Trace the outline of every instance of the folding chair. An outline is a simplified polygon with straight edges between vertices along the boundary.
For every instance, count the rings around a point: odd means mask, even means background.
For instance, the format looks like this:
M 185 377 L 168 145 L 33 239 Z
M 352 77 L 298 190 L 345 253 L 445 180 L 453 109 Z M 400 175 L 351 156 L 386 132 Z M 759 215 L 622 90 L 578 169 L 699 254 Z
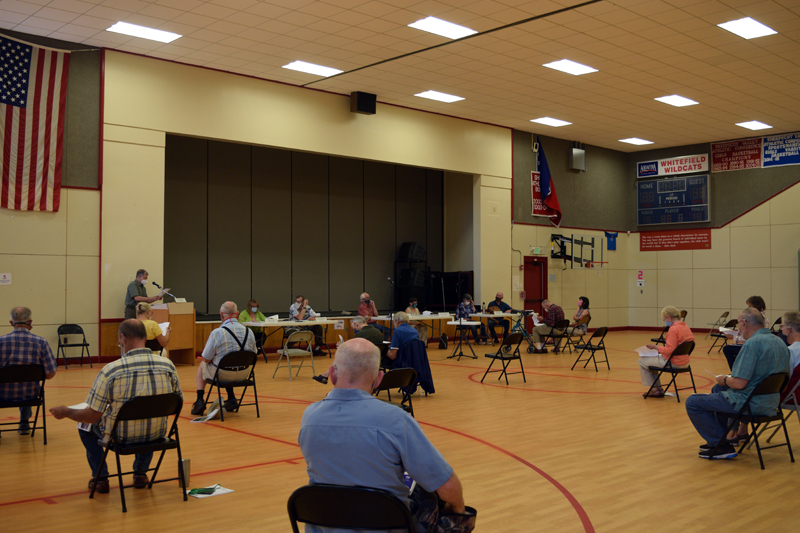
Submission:
M 645 395 L 646 400 L 656 383 L 658 383 L 663 373 L 670 373 L 672 379 L 664 389 L 665 394 L 674 383 L 675 387 L 675 392 L 678 403 L 680 403 L 679 394 L 679 390 L 685 390 L 692 389 L 697 393 L 690 364 L 685 367 L 673 367 L 672 362 L 672 357 L 682 355 L 691 355 L 695 345 L 695 341 L 687 341 L 676 347 L 667 363 L 664 367 L 652 366 L 648 366 L 648 369 L 654 372 L 659 372 L 655 380 Z M 676 382 L 678 374 L 689 372 L 692 383 L 692 387 L 687 387 L 679 388 Z
M 401 402 L 397 405 L 407 412 L 413 417 L 414 415 L 411 390 L 417 384 L 417 372 L 412 368 L 397 368 L 385 373 L 378 387 L 373 390 L 373 394 L 377 397 L 380 391 L 387 391 L 388 403 L 391 403 L 391 389 L 398 389 L 402 394 Z
M 728 341 L 728 337 L 720 331 L 710 333 L 710 336 L 714 338 L 714 342 L 709 349 L 707 353 L 709 353 L 716 345 L 719 340 L 723 341 L 718 350 L 718 354 L 722 349 L 723 347 L 727 345 Z M 738 323 L 738 319 L 734 319 L 727 322 L 724 326 L 726 328 L 736 330 Z
M 680 313 L 679 320 L 685 322 L 688 314 L 688 311 L 686 310 L 681 310 Z
M 711 333 L 716 329 L 725 324 L 729 315 L 729 311 L 725 311 L 727 312 L 722 313 L 715 323 L 707 323 L 711 328 L 704 339 L 707 339 L 710 333 Z
M 89 352 L 89 345 L 87 341 L 82 327 L 76 324 L 65 324 L 58 327 L 57 331 L 58 339 L 58 343 L 56 359 L 60 353 L 63 360 L 65 369 L 67 368 L 65 348 L 70 347 L 81 347 L 80 365 L 82 365 L 85 350 L 91 368 L 92 367 L 91 356 Z M 82 342 L 68 342 L 68 335 L 81 335 Z
M 765 469 L 761 451 L 782 446 L 787 446 L 791 461 L 794 462 L 793 453 L 780 404 L 773 415 L 753 415 L 750 409 L 751 398 L 757 396 L 780 393 L 785 387 L 789 380 L 789 373 L 778 373 L 768 376 L 758 384 L 750 394 L 741 409 L 736 414 L 722 413 L 717 412 L 717 416 L 723 416 L 731 419 L 726 431 L 716 446 L 718 448 L 726 442 L 727 433 L 738 423 L 753 424 L 753 429 L 738 451 L 740 455 L 752 438 L 755 442 L 761 468 Z M 759 433 L 759 426 L 773 421 L 779 422 L 778 429 L 783 428 L 786 439 L 785 443 L 761 447 L 758 440 Z
M 505 338 L 499 347 L 496 353 L 487 354 L 484 356 L 491 359 L 490 364 L 481 380 L 481 383 L 490 372 L 501 372 L 500 376 L 498 376 L 498 380 L 504 376 L 508 386 L 508 374 L 522 373 L 523 377 L 523 381 L 526 382 L 525 375 L 520 353 L 520 346 L 524 336 L 520 333 L 512 333 Z M 519 360 L 521 370 L 518 372 L 508 372 L 507 369 L 512 360 Z M 499 359 L 502 365 L 502 369 L 491 371 L 493 364 Z M 503 351 L 506 346 L 512 347 L 510 351 Z
M 608 361 L 608 357 L 604 343 L 604 338 L 608 331 L 608 327 L 601 327 L 594 331 L 588 342 L 584 344 L 579 344 L 575 346 L 576 350 L 580 349 L 581 351 L 571 369 L 572 370 L 578 362 L 583 361 L 582 356 L 586 351 L 590 351 L 590 356 L 585 360 L 584 369 L 591 360 L 594 364 L 596 372 L 598 371 L 597 367 L 597 363 L 606 363 L 610 371 L 610 365 Z M 605 360 L 601 361 L 597 361 L 594 353 L 601 350 L 604 352 Z
M 408 506 L 395 495 L 385 490 L 358 486 L 344 486 L 328 484 L 314 484 L 301 487 L 293 492 L 287 503 L 288 511 L 293 533 L 299 533 L 297 522 L 328 528 L 359 529 L 374 531 L 399 530 L 409 533 L 416 533 L 417 529 Z
M 549 333 L 542 336 L 543 346 L 546 347 L 547 339 L 552 339 L 553 343 L 553 353 L 558 353 L 561 341 L 568 338 L 566 330 L 570 323 L 569 319 L 563 319 L 555 322 Z
M 800 421 L 800 405 L 798 401 L 797 395 L 800 391 L 798 391 L 798 386 L 800 386 L 800 381 L 797 381 L 786 396 L 781 406 L 781 410 L 785 410 L 794 411 L 797 415 L 799 423 Z M 780 428 L 781 425 L 773 426 L 768 423 L 762 429 L 759 433 L 759 436 L 763 434 L 767 429 L 775 428 L 772 434 L 766 439 L 768 444 Z M 748 449 L 752 446 L 753 442 L 748 443 Z
M 149 349 L 154 353 L 161 355 L 164 348 L 157 339 L 152 339 L 145 342 L 145 347 Z
M 313 348 L 314 336 L 313 332 L 304 330 L 299 330 L 292 333 L 287 337 L 283 348 L 279 350 L 280 357 L 272 377 L 274 378 L 279 368 L 281 368 L 281 361 L 286 358 L 286 365 L 289 369 L 289 375 L 290 383 L 292 380 L 292 370 L 290 360 L 291 357 L 300 357 L 302 360 L 296 372 L 295 377 L 297 376 L 305 361 L 305 357 L 309 356 L 311 359 L 312 370 L 315 376 L 316 374 L 313 361 Z M 305 343 L 306 349 L 294 348 L 290 348 L 290 345 L 298 344 Z
M 589 324 L 592 320 L 592 315 L 587 315 L 575 322 L 575 326 L 572 330 L 572 333 L 567 335 L 567 346 L 569 349 L 569 353 L 572 353 L 572 349 L 579 343 L 583 342 L 583 336 L 587 334 L 584 330 L 578 329 L 581 325 L 586 324 L 586 331 L 590 330 L 589 329 Z M 577 342 L 572 340 L 573 337 L 579 337 Z
M 780 332 L 781 328 L 782 321 L 782 317 L 778 317 L 771 327 L 770 332 L 776 335 Z
M 656 345 L 661 344 L 665 346 L 666 344 L 665 337 L 669 329 L 669 326 L 665 326 L 662 331 L 659 337 L 657 338 L 651 338 L 651 342 L 652 342 Z
M 215 386 L 217 388 L 220 407 L 222 404 L 221 387 L 230 388 L 244 387 L 241 396 L 237 402 L 236 412 L 238 413 L 240 407 L 244 405 L 255 405 L 257 410 L 257 418 L 260 418 L 260 414 L 254 372 L 258 354 L 255 352 L 243 351 L 229 352 L 221 358 L 213 379 L 204 379 L 207 384 L 211 385 L 205 399 L 206 405 Z M 239 371 L 250 367 L 250 372 L 248 378 L 234 381 L 221 381 L 219 375 L 220 371 Z M 242 402 L 248 386 L 253 386 L 255 400 L 253 403 L 243 404 Z M 219 412 L 223 423 L 225 409 L 220 408 Z
M 45 395 L 44 388 L 46 377 L 43 365 L 39 364 L 12 364 L 0 368 L 0 383 L 6 384 L 39 383 L 39 391 L 35 398 L 26 400 L 0 400 L 0 408 L 36 407 L 36 411 L 31 429 L 31 439 L 35 435 L 40 408 L 42 413 L 43 444 L 47 445 Z M 12 422 L 0 423 L 0 426 L 14 425 L 17 429 L 20 422 Z M 11 431 L 11 429 L 5 429 L 0 431 Z
M 98 441 L 105 449 L 104 455 L 93 480 L 93 485 L 89 498 L 93 498 L 100 473 L 110 451 L 114 451 L 116 458 L 117 474 L 109 474 L 118 478 L 123 512 L 127 511 L 123 481 L 121 476 L 135 473 L 133 471 L 123 472 L 121 467 L 120 456 L 162 451 L 156 467 L 147 470 L 154 473 L 147 487 L 151 489 L 153 484 L 179 480 L 184 502 L 187 501 L 186 486 L 182 465 L 182 457 L 177 424 L 184 400 L 179 394 L 171 393 L 158 395 L 146 396 L 139 396 L 125 403 L 120 409 L 116 417 L 109 442 Z M 117 433 L 120 422 L 160 418 L 174 416 L 169 430 L 165 436 L 157 440 L 141 443 L 128 443 L 121 441 Z M 166 450 L 177 449 L 177 461 L 178 477 L 155 481 Z M 134 485 L 127 485 L 128 488 Z

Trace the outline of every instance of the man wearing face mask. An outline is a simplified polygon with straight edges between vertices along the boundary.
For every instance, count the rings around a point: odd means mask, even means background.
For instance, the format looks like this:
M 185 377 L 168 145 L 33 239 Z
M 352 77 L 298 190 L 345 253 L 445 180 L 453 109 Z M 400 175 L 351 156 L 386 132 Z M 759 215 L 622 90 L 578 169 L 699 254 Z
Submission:
M 305 321 L 315 320 L 318 315 L 316 313 L 309 304 L 309 300 L 302 295 L 298 295 L 289 310 L 290 320 Z M 321 351 L 321 346 L 324 342 L 322 326 L 317 325 L 313 326 L 309 326 L 298 328 L 304 330 L 309 330 L 313 332 L 315 337 L 315 355 Z
M 651 344 L 646 345 L 647 349 L 656 350 L 660 353 L 655 357 L 640 357 L 639 362 L 642 384 L 649 389 L 655 380 L 656 374 L 647 368 L 650 366 L 664 367 L 669 360 L 675 368 L 685 367 L 690 361 L 690 355 L 683 355 L 672 357 L 674 350 L 682 343 L 695 340 L 690 328 L 686 323 L 679 320 L 680 313 L 675 306 L 667 306 L 662 311 L 662 319 L 669 328 L 665 340 L 665 346 L 659 346 Z M 649 397 L 664 397 L 664 392 L 659 382 L 649 393 Z
M 155 354 L 145 346 L 146 332 L 144 325 L 137 319 L 121 322 L 118 332 L 119 343 L 124 347 L 125 355 L 102 368 L 97 375 L 86 400 L 87 407 L 78 409 L 62 406 L 51 408 L 50 412 L 57 419 L 68 418 L 76 422 L 91 424 L 88 430 L 78 430 L 81 440 L 86 449 L 86 455 L 93 476 L 101 464 L 104 451 L 97 439 L 108 440 L 118 412 L 126 402 L 136 397 L 175 393 L 183 397 L 176 368 L 169 359 Z M 162 438 L 167 432 L 167 417 L 122 423 L 117 429 L 120 436 L 127 443 L 149 442 Z M 136 489 L 145 488 L 149 481 L 147 472 L 154 453 L 136 453 L 133 465 L 134 476 L 133 482 Z M 108 470 L 105 464 L 97 480 L 96 493 L 109 493 Z M 89 489 L 96 483 L 90 480 Z
M 501 326 L 503 329 L 503 340 L 507 336 L 509 328 L 509 322 L 505 319 L 488 318 L 487 323 L 488 329 L 493 341 L 498 341 L 495 330 L 495 326 Z M 504 295 L 502 292 L 498 292 L 494 301 L 491 302 L 487 307 L 487 312 L 492 313 L 498 311 L 505 313 L 512 310 L 511 306 L 503 301 Z
M 153 303 L 163 298 L 163 295 L 148 297 L 145 285 L 147 284 L 148 272 L 143 269 L 139 269 L 136 273 L 136 279 L 129 283 L 126 293 L 124 319 L 136 318 L 136 305 L 140 302 Z
M 384 336 L 384 340 L 387 340 L 389 329 L 381 325 L 376 323 L 372 317 L 377 317 L 379 314 L 375 302 L 371 300 L 369 293 L 363 292 L 360 297 L 361 302 L 358 308 L 358 315 L 367 318 L 368 322 L 381 332 Z

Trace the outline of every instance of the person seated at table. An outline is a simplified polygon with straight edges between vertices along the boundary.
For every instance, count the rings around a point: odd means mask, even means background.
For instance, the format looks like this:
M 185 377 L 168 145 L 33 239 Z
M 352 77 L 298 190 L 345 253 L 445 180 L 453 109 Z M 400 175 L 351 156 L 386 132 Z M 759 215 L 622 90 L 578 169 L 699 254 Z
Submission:
M 782 318 L 781 329 L 789 344 L 790 360 L 790 381 L 781 393 L 780 400 L 781 405 L 785 402 L 789 394 L 799 380 L 800 382 L 800 312 L 792 311 L 784 314 Z M 795 393 L 800 399 L 800 391 Z
M 382 325 L 378 324 L 373 318 L 379 316 L 379 312 L 375 303 L 370 297 L 368 293 L 365 292 L 360 295 L 360 304 L 357 313 L 359 316 L 363 316 L 367 318 L 369 323 L 381 332 L 384 336 L 384 340 L 388 340 L 388 337 L 390 330 Z
M 302 295 L 298 295 L 289 310 L 290 320 L 299 321 L 315 321 L 318 315 L 311 307 L 307 298 Z M 318 325 L 312 326 L 303 326 L 298 329 L 313 331 L 315 338 L 315 346 L 314 351 L 317 356 L 321 351 L 321 347 L 324 343 L 323 332 L 322 326 Z
M 492 344 L 498 341 L 495 329 L 496 326 L 501 326 L 503 329 L 502 338 L 504 339 L 508 335 L 509 325 L 509 321 L 503 318 L 488 318 L 487 323 L 488 329 L 492 339 Z M 489 303 L 487 307 L 487 313 L 491 314 L 497 311 L 499 311 L 504 313 L 512 311 L 512 307 L 503 301 L 504 295 L 502 292 L 497 292 L 496 295 L 495 300 Z
M 745 340 L 739 332 L 734 333 L 736 334 L 726 336 L 733 342 L 723 347 L 723 353 L 729 365 L 729 368 L 732 369 L 736 358 L 743 345 Z M 764 328 L 770 329 L 770 323 L 765 314 L 766 305 L 764 299 L 759 296 L 751 296 L 746 301 L 747 308 L 754 308 L 761 312 L 764 319 L 765 324 Z
M 354 338 L 363 338 L 371 342 L 381 349 L 384 345 L 383 334 L 372 325 L 368 324 L 366 318 L 362 316 L 357 316 L 352 321 L 352 327 L 354 331 Z M 327 384 L 329 375 L 327 370 L 319 375 L 311 377 L 315 380 L 323 384 Z M 336 344 L 337 350 L 341 344 L 341 341 Z
M 149 303 L 143 302 L 138 302 L 136 306 L 136 318 L 142 322 L 145 328 L 147 335 L 147 341 L 153 340 L 157 340 L 162 348 L 166 348 L 169 342 L 171 327 L 167 326 L 166 335 L 162 330 L 159 324 L 152 320 L 153 311 Z
M 547 349 L 543 347 L 542 336 L 554 334 L 559 335 L 563 331 L 554 329 L 554 325 L 560 320 L 564 320 L 564 313 L 562 308 L 546 299 L 542 303 L 543 310 L 546 314 L 542 324 L 533 328 L 531 333 L 531 337 L 535 345 L 534 353 L 540 353 L 538 354 L 548 353 Z
M 394 361 L 397 357 L 399 349 L 409 342 L 415 340 L 419 339 L 417 331 L 409 323 L 409 316 L 404 312 L 399 312 L 394 314 L 393 322 L 394 326 L 391 343 L 388 351 L 386 355 L 390 360 Z
M 265 322 L 266 318 L 264 314 L 260 312 L 258 300 L 253 299 L 249 300 L 245 309 L 240 311 L 238 319 L 240 323 L 251 322 Z M 263 344 L 266 338 L 265 334 L 261 328 L 253 326 L 246 326 L 253 332 L 256 341 L 257 351 L 261 351 L 263 348 Z
M 470 315 L 477 313 L 471 294 L 465 293 L 460 304 L 458 305 L 455 316 L 455 320 L 456 322 L 472 320 Z M 476 345 L 486 344 L 486 336 L 485 325 L 481 323 L 481 334 L 479 338 L 478 333 L 477 326 L 471 325 L 458 326 L 458 327 L 468 329 L 472 332 L 472 335 Z
M 421 340 L 427 345 L 428 332 L 429 330 L 428 326 L 425 324 L 417 322 L 412 325 L 418 332 L 420 341 Z M 405 309 L 405 313 L 409 315 L 420 315 L 421 313 L 418 307 L 418 302 L 417 298 L 413 296 L 409 298 L 409 306 Z
M 590 316 L 589 305 L 589 299 L 584 296 L 579 297 L 579 298 L 577 311 L 573 317 L 573 321 L 567 329 L 568 334 L 571 336 L 582 335 L 586 334 L 587 328 L 587 324 L 585 323 L 579 325 L 577 324 L 580 320 Z
M 659 398 L 664 397 L 664 391 L 660 383 L 656 381 L 657 371 L 651 370 L 647 367 L 664 367 L 669 360 L 674 368 L 685 368 L 690 362 L 690 355 L 680 355 L 672 356 L 675 349 L 683 343 L 695 340 L 694 336 L 686 323 L 680 320 L 680 312 L 675 306 L 667 306 L 662 309 L 661 318 L 669 328 L 665 340 L 665 347 L 647 343 L 646 348 L 658 351 L 658 356 L 650 357 L 639 357 L 640 374 L 642 385 L 649 389 L 655 381 L 655 386 L 650 390 L 649 397 Z M 648 397 L 647 392 L 642 395 Z

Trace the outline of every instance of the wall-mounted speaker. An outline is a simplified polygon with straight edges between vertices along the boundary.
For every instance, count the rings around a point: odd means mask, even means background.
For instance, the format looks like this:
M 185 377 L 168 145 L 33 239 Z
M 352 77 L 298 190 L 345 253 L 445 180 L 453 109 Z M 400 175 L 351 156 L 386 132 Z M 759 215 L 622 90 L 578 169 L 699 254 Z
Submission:
M 569 167 L 573 170 L 586 171 L 586 158 L 585 145 L 579 142 L 575 142 L 569 154 Z
M 363 92 L 355 91 L 351 93 L 350 111 L 356 113 L 370 115 L 376 114 L 376 96 L 377 95 Z

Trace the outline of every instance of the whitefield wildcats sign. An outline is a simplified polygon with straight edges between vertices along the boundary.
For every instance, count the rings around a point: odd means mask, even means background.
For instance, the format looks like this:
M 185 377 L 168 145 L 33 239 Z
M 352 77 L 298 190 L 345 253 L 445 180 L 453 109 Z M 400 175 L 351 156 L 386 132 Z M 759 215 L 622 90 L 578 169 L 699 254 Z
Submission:
M 637 163 L 637 177 L 642 178 L 676 174 L 700 172 L 707 172 L 709 167 L 709 159 L 708 154 L 695 154 L 666 159 L 642 162 Z

